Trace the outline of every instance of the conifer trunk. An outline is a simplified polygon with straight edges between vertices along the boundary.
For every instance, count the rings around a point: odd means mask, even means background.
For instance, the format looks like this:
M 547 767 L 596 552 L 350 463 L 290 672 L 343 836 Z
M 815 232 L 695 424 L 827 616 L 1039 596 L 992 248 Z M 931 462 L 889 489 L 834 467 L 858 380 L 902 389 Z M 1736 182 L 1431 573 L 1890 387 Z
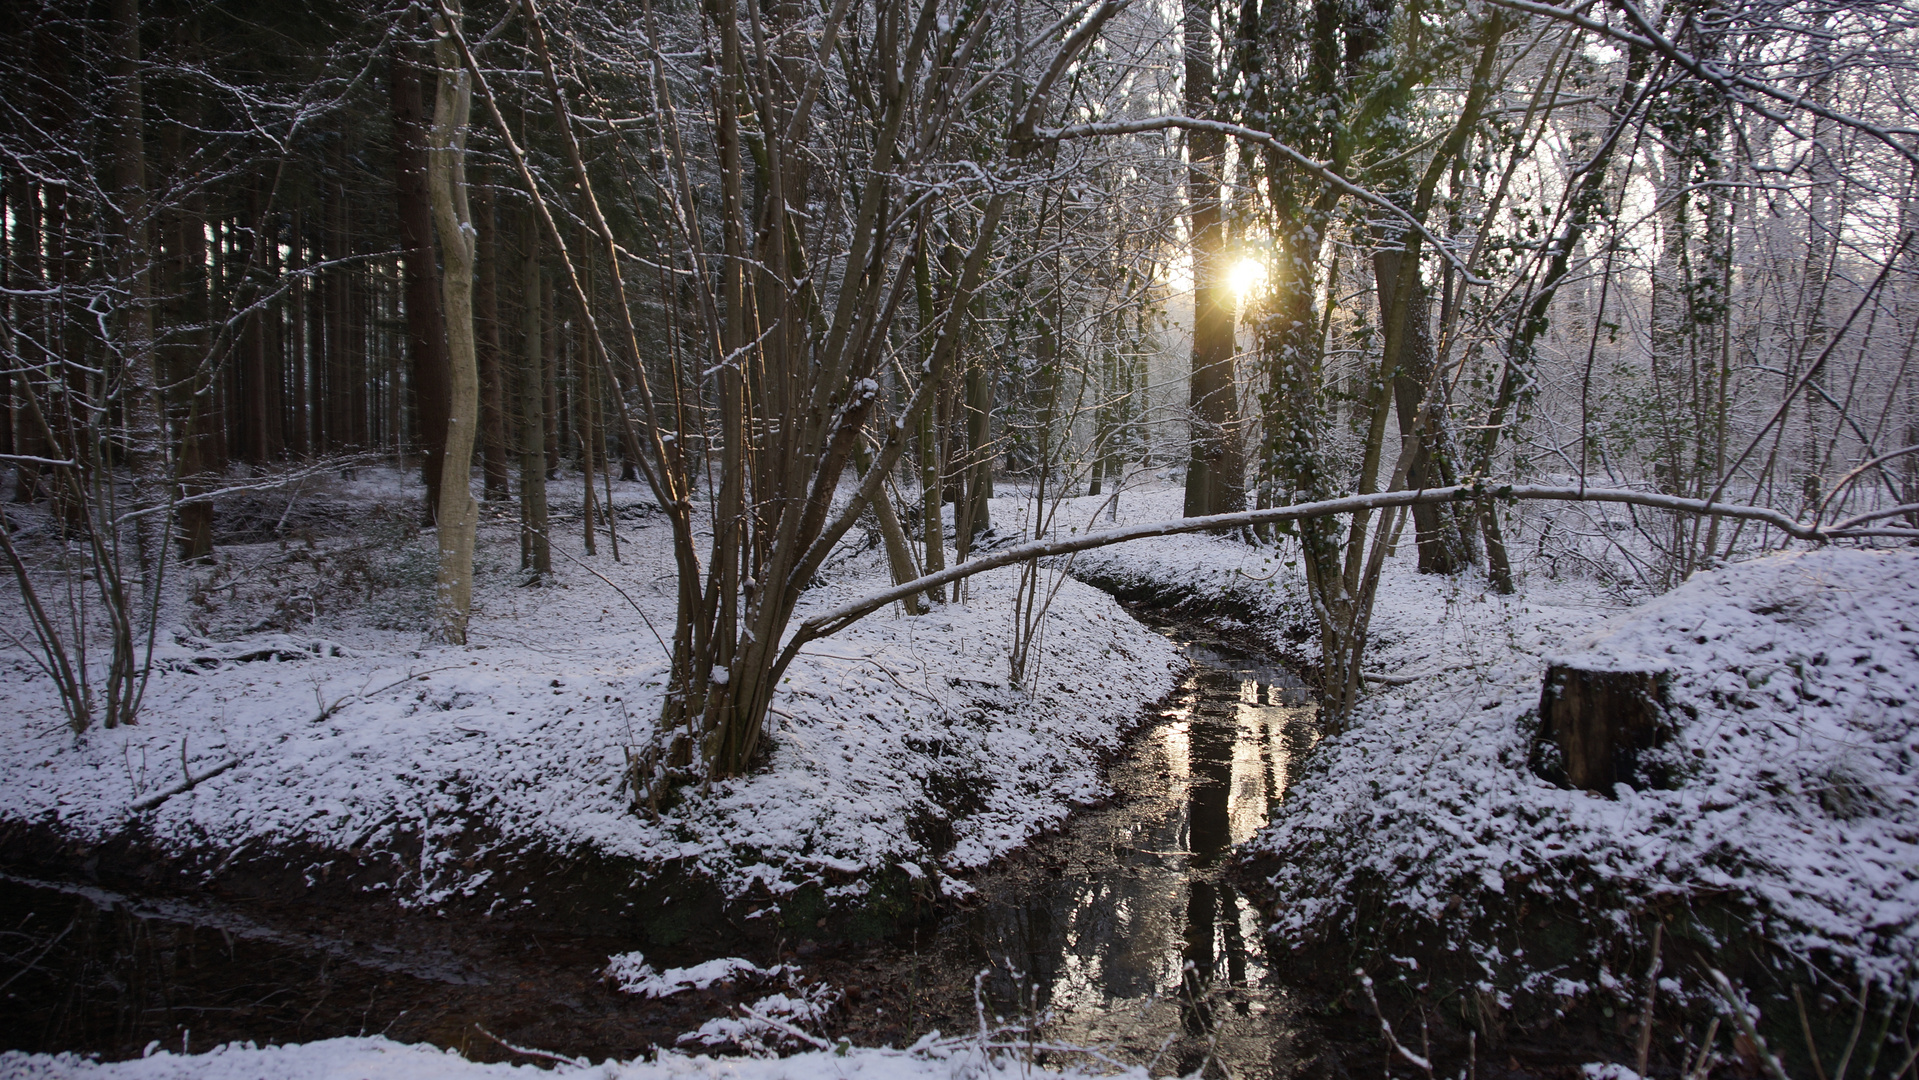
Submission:
M 507 450 L 502 338 L 498 294 L 498 256 L 497 225 L 494 201 L 484 182 L 476 189 L 475 208 L 479 265 L 475 300 L 479 374 L 481 394 L 483 485 L 484 496 L 488 502 L 505 500 L 510 492 Z
M 426 489 L 426 518 L 436 519 L 445 452 L 450 373 L 439 269 L 433 251 L 432 206 L 427 176 L 426 119 L 419 63 L 404 42 L 396 50 L 391 69 L 390 86 L 399 234 L 403 261 L 408 338 L 417 420 L 417 442 Z
M 524 301 L 522 331 L 520 416 L 521 550 L 521 569 L 531 575 L 532 583 L 542 582 L 552 575 L 546 483 L 547 470 L 543 374 L 544 356 L 542 316 L 547 292 L 543 287 L 538 226 L 534 212 L 530 209 L 522 215 L 520 284 Z
M 1189 399 L 1190 451 L 1184 506 L 1184 516 L 1200 516 L 1244 510 L 1244 458 L 1238 414 L 1233 300 L 1226 283 L 1226 237 L 1218 174 L 1224 151 L 1224 136 L 1213 132 L 1192 131 L 1186 136 L 1190 166 L 1187 178 L 1188 219 L 1191 235 L 1194 317 Z M 1185 102 L 1190 116 L 1209 117 L 1214 105 L 1211 6 L 1196 0 L 1184 0 Z

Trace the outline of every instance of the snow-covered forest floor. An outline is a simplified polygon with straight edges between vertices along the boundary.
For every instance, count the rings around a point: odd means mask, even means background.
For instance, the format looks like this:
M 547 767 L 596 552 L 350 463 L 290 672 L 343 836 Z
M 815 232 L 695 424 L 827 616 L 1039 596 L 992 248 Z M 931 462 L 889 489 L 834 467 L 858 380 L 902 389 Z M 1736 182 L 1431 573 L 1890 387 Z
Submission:
M 555 581 L 539 589 L 519 586 L 516 525 L 503 514 L 483 527 L 470 648 L 427 644 L 433 556 L 397 477 L 381 472 L 308 494 L 326 514 L 303 538 L 225 548 L 215 570 L 186 569 L 195 579 L 162 620 L 155 670 L 137 726 L 72 735 L 61 722 L 53 686 L 15 649 L 0 688 L 0 819 L 45 824 L 86 843 L 136 829 L 162 851 L 213 861 L 244 848 L 303 847 L 396 864 L 391 887 L 404 905 L 432 907 L 454 897 L 490 897 L 474 855 L 532 847 L 586 851 L 647 866 L 677 861 L 713 878 L 731 895 L 785 896 L 809 882 L 854 903 L 882 871 L 965 891 L 947 875 L 982 865 L 1103 795 L 1098 763 L 1175 680 L 1176 652 L 1095 588 L 1066 581 L 1053 605 L 1045 657 L 1022 691 L 1009 685 L 1006 656 L 1016 569 L 985 574 L 971 582 L 969 600 L 917 617 L 881 614 L 806 650 L 775 697 L 771 761 L 751 778 L 689 790 L 656 821 L 632 809 L 625 766 L 655 736 L 675 612 L 668 547 L 637 486 L 617 488 L 622 558 L 615 563 L 604 533 L 596 557 L 583 554 L 576 495 L 567 534 L 555 536 Z M 854 538 L 807 600 L 826 607 L 885 586 L 884 563 Z M 556 483 L 556 532 L 569 516 Z
M 1345 734 L 1324 741 L 1275 822 L 1251 846 L 1267 876 L 1278 942 L 1311 955 L 1330 949 L 1432 990 L 1434 957 L 1450 959 L 1493 1010 L 1561 1011 L 1582 1003 L 1625 1010 L 1643 994 L 1652 924 L 1666 925 L 1666 996 L 1712 1005 L 1708 967 L 1723 968 L 1774 998 L 1798 985 L 1833 1002 L 1815 1013 L 1848 1025 L 1860 1007 L 1845 995 L 1867 982 L 1883 1000 L 1912 1001 L 1919 980 L 1919 626 L 1919 557 L 1910 551 L 1827 550 L 1781 554 L 1695 575 L 1675 591 L 1597 625 L 1540 600 L 1486 603 L 1509 612 L 1490 626 L 1480 662 L 1423 665 L 1407 639 L 1382 651 L 1383 668 L 1423 670 L 1429 676 L 1373 695 Z M 1652 672 L 1665 684 L 1668 741 L 1639 763 L 1645 780 L 1604 793 L 1564 789 L 1544 780 L 1538 731 L 1542 675 L 1549 661 L 1586 670 Z M 1531 909 L 1533 934 L 1512 934 Z M 1404 943 L 1408 957 L 1388 956 L 1387 942 Z
M 646 866 L 691 865 L 735 897 L 785 898 L 810 885 L 841 905 L 858 905 L 884 880 L 964 898 L 966 875 L 1108 794 L 1099 766 L 1181 669 L 1177 652 L 1092 585 L 1064 579 L 1047 612 L 1037 667 L 1021 688 L 1008 680 L 1016 567 L 973 578 L 967 599 L 916 617 L 884 612 L 807 650 L 776 698 L 773 749 L 762 771 L 686 795 L 655 820 L 631 807 L 623 768 L 654 733 L 673 613 L 671 566 L 638 489 L 620 488 L 621 560 L 582 552 L 575 501 L 550 587 L 519 587 L 514 526 L 504 515 L 483 527 L 471 648 L 425 644 L 432 566 L 397 477 L 378 473 L 310 495 L 323 513 L 300 536 L 225 549 L 163 618 L 158 667 L 138 726 L 71 736 L 48 684 L 16 650 L 0 683 L 0 817 L 96 843 L 125 832 L 205 865 L 249 848 L 306 847 L 394 864 L 393 896 L 428 910 L 459 897 L 496 910 L 529 901 L 493 891 L 476 852 L 581 848 Z M 1919 559 L 1908 551 L 1832 550 L 1781 555 L 1697 575 L 1675 592 L 1634 608 L 1593 580 L 1524 573 L 1518 595 L 1498 596 L 1480 578 L 1419 576 L 1405 550 L 1387 563 L 1366 670 L 1382 677 L 1347 731 L 1323 740 L 1248 853 L 1281 950 L 1366 961 L 1410 991 L 1447 992 L 1483 1011 L 1631 1003 L 1642 991 L 1645 938 L 1655 915 L 1699 957 L 1721 949 L 1807 960 L 1808 991 L 1829 993 L 1824 977 L 1863 978 L 1910 1000 L 1919 948 L 1919 803 L 1912 772 L 1919 734 Z M 1287 548 L 1185 535 L 1096 550 L 1049 568 L 1193 612 L 1310 662 L 1310 623 Z M 1674 724 L 1663 785 L 1603 794 L 1566 790 L 1539 777 L 1534 743 L 1542 674 L 1551 661 L 1661 672 Z M 374 1039 L 204 1057 L 161 1056 L 97 1075 L 466 1075 L 459 1060 Z M 742 1076 L 991 1074 L 1018 1066 L 974 1048 L 913 1055 L 826 1052 L 743 1069 Z M 884 560 L 856 535 L 807 600 L 820 609 L 884 586 Z M 1180 490 L 1153 482 L 1118 499 L 1120 524 L 1178 517 Z M 1051 527 L 1084 531 L 1115 520 L 1106 500 L 1065 501 Z M 1516 931 L 1530 910 L 1580 927 L 1575 941 L 1540 944 Z M 1002 538 L 1031 533 L 1030 506 L 1009 486 L 993 511 Z M 0 1065 L 30 1076 L 96 1075 L 78 1059 L 11 1058 Z M 705 1076 L 713 1065 L 672 1057 L 607 1075 Z M 1667 1000 L 1703 1002 L 1696 969 L 1662 983 Z M 1744 936 L 1729 936 L 1710 911 L 1738 912 Z
M 563 1061 L 534 1064 L 478 1063 L 430 1046 L 401 1044 L 379 1037 L 357 1037 L 278 1047 L 229 1046 L 198 1055 L 160 1051 L 144 1059 L 102 1064 L 71 1055 L 0 1054 L 0 1073 L 16 1080 L 316 1080 L 538 1080 L 545 1077 L 581 1076 L 599 1080 L 994 1080 L 1030 1077 L 1035 1072 L 1030 1054 L 975 1041 L 937 1039 L 907 1050 L 855 1048 L 812 1050 L 782 1058 L 725 1058 L 663 1054 L 654 1060 L 592 1063 Z M 1070 1077 L 1118 1076 L 1145 1080 L 1142 1069 L 1072 1068 L 1048 1073 Z

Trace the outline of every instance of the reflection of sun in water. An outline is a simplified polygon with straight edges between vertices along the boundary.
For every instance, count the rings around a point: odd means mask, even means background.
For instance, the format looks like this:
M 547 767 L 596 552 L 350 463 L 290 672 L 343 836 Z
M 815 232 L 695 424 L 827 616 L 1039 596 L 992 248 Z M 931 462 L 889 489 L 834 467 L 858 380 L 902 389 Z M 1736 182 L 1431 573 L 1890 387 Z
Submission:
M 1262 262 L 1252 257 L 1242 257 L 1233 263 L 1227 270 L 1226 283 L 1237 303 L 1244 304 L 1266 281 L 1266 268 Z

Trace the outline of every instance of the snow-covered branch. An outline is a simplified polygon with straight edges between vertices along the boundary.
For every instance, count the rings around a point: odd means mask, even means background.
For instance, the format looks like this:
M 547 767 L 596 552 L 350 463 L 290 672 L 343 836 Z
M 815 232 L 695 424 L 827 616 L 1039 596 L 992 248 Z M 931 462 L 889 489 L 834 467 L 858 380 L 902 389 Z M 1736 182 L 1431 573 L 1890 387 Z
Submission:
M 785 651 L 791 655 L 807 642 L 838 632 L 871 612 L 901 600 L 992 569 L 1040 558 L 1069 554 L 1151 537 L 1230 530 L 1387 508 L 1436 504 L 1486 497 L 1511 500 L 1616 503 L 1684 513 L 1719 516 L 1761 522 L 1801 540 L 1820 543 L 1855 535 L 1846 522 L 1830 527 L 1804 523 L 1774 509 L 1623 489 L 1481 483 L 1350 496 L 1245 512 L 1168 520 L 1014 545 L 830 609 L 804 621 Z M 1874 535 L 1919 536 L 1919 530 L 1879 530 Z

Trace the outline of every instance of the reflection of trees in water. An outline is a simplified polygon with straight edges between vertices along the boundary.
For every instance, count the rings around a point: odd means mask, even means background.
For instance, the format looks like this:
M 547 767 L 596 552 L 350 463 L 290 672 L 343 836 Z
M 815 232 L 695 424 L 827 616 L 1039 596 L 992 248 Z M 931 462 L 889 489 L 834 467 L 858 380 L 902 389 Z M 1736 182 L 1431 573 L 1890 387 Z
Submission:
M 1237 896 L 1230 886 L 1212 877 L 1231 844 L 1231 800 L 1235 751 L 1240 735 L 1237 719 L 1241 683 L 1236 674 L 1218 670 L 1206 672 L 1199 681 L 1203 695 L 1195 707 L 1189 729 L 1188 839 L 1194 876 L 1188 883 L 1180 1003 L 1183 1029 L 1190 1035 L 1201 1038 L 1213 1032 L 1218 961 L 1225 960 L 1227 986 L 1245 986 L 1247 975 L 1247 952 L 1239 926 Z M 1244 1016 L 1249 1006 L 1241 1000 L 1237 1010 Z
M 988 967 L 983 989 L 988 1016 L 1031 1022 L 1056 1009 L 1046 1028 L 1051 1040 L 1100 1047 L 1139 1064 L 1151 1060 L 1153 1074 L 1278 1076 L 1294 1022 L 1288 1012 L 1263 1007 L 1257 935 L 1242 920 L 1240 896 L 1219 877 L 1235 839 L 1263 822 L 1284 786 L 1291 759 L 1314 739 L 1310 714 L 1267 711 L 1301 704 L 1305 690 L 1272 685 L 1227 650 L 1193 648 L 1197 670 L 1158 735 L 1141 743 L 1134 800 L 1081 820 L 1066 859 L 998 894 L 969 917 L 969 991 L 973 973 Z

